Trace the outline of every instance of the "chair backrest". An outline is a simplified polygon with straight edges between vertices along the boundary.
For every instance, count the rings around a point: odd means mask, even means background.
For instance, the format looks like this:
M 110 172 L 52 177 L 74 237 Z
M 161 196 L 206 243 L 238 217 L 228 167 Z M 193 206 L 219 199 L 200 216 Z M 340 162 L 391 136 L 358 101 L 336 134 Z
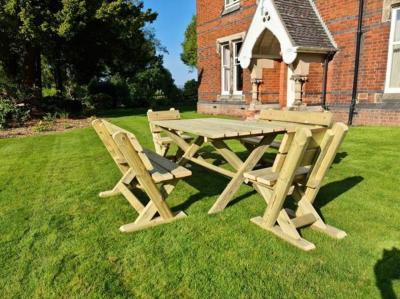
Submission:
M 331 127 L 333 123 L 333 113 L 326 111 L 321 112 L 299 111 L 292 111 L 274 110 L 262 110 L 260 113 L 260 120 L 269 121 L 287 122 L 303 124 L 310 125 L 316 125 L 324 127 Z
M 337 152 L 349 128 L 343 123 L 336 123 L 331 129 L 321 128 L 312 130 L 312 135 L 306 149 L 299 166 L 308 167 L 310 170 L 307 179 L 307 186 L 310 187 L 315 188 L 320 185 L 322 181 L 334 160 Z M 273 166 L 273 172 L 280 172 L 287 158 L 288 152 L 295 137 L 295 133 L 287 133 L 283 139 Z
M 147 156 L 146 156 L 142 147 L 134 134 L 107 121 L 102 119 L 97 119 L 92 122 L 93 126 L 103 143 L 120 170 L 124 173 L 130 168 L 127 161 L 126 157 L 120 147 L 115 141 L 113 135 L 120 132 L 125 133 L 131 143 L 133 148 L 136 152 L 140 158 L 141 162 L 145 168 L 151 171 L 153 167 L 150 161 Z
M 163 111 L 155 111 L 149 110 L 148 109 L 147 116 L 149 123 L 151 132 L 153 135 L 153 137 L 160 137 L 161 130 L 152 124 L 153 121 L 172 120 L 177 120 L 181 119 L 181 116 L 179 110 L 175 110 L 174 108 L 169 109 L 171 110 Z

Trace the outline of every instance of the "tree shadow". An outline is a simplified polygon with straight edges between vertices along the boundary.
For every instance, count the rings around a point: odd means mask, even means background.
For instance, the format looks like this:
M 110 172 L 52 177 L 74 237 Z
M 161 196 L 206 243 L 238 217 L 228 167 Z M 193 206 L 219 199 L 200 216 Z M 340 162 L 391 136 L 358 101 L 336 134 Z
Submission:
M 393 285 L 393 280 L 400 280 L 400 250 L 394 247 L 390 250 L 384 249 L 382 257 L 380 260 L 378 260 L 374 267 L 374 271 L 376 279 L 376 285 L 379 289 L 383 299 L 394 299 L 399 298 L 400 294 L 396 294 Z

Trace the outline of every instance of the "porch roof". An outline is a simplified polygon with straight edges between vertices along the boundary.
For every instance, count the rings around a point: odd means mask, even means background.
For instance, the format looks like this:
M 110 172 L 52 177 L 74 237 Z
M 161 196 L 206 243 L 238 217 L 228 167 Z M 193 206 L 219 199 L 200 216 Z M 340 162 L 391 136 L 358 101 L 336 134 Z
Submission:
M 281 50 L 281 55 L 285 63 L 290 64 L 294 62 L 299 53 L 314 53 L 318 54 L 325 53 L 329 53 L 337 51 L 337 47 L 328 29 L 324 23 L 313 1 L 314 0 L 260 0 L 252 22 L 246 35 L 239 59 L 243 68 L 249 67 L 254 54 L 258 56 L 269 53 L 253 53 L 260 41 L 266 29 L 274 35 L 279 42 Z
M 294 46 L 317 48 L 336 50 L 336 47 L 331 37 L 312 0 L 274 0 L 275 5 L 288 32 L 293 41 Z

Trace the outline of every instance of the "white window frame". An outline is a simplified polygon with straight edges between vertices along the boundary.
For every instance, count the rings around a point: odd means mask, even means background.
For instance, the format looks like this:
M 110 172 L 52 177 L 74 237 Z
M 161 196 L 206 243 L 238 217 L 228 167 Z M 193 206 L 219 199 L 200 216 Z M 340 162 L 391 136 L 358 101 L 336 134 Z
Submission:
M 229 9 L 233 7 L 239 6 L 240 4 L 240 0 L 226 0 L 224 1 L 225 5 L 225 10 Z
M 228 95 L 230 94 L 231 86 L 231 52 L 230 43 L 224 43 L 220 45 L 221 49 L 220 48 L 221 62 L 221 95 Z M 225 88 L 225 84 L 226 80 L 225 76 L 226 74 L 226 70 L 228 70 L 229 77 L 227 78 L 228 82 L 228 85 L 226 90 Z M 225 53 L 224 49 L 227 48 L 229 52 L 228 59 L 227 63 L 224 59 L 225 59 Z
M 391 88 L 390 85 L 391 77 L 392 73 L 393 51 L 395 45 L 400 45 L 400 41 L 395 42 L 394 40 L 395 28 L 397 16 L 397 14 L 400 14 L 400 7 L 394 7 L 393 9 L 392 7 L 391 17 L 392 15 L 391 26 L 389 43 L 388 60 L 386 77 L 385 92 L 386 93 L 400 93 L 400 88 Z
M 243 87 L 242 85 L 242 90 L 237 90 L 237 85 L 238 81 L 237 74 L 237 68 L 241 68 L 240 62 L 239 59 L 239 54 L 240 54 L 237 50 L 237 46 L 240 42 L 241 43 L 243 47 L 243 41 L 241 40 L 234 40 L 233 42 L 232 40 L 233 50 L 232 56 L 233 58 L 232 64 L 233 80 L 232 84 L 233 90 L 233 94 L 236 95 L 243 95 Z
M 239 96 L 243 95 L 243 85 L 241 90 L 237 90 L 237 85 L 238 81 L 237 74 L 237 68 L 239 67 L 241 68 L 240 62 L 238 59 L 240 53 L 237 53 L 237 47 L 238 43 L 243 43 L 243 39 L 236 36 L 231 39 L 223 39 L 223 42 L 219 42 L 219 52 L 221 61 L 220 66 L 221 64 L 221 96 Z M 225 61 L 225 49 L 228 49 L 229 53 L 228 61 Z M 226 80 L 228 84 L 227 89 L 225 84 Z M 226 78 L 226 74 L 230 74 L 228 78 Z

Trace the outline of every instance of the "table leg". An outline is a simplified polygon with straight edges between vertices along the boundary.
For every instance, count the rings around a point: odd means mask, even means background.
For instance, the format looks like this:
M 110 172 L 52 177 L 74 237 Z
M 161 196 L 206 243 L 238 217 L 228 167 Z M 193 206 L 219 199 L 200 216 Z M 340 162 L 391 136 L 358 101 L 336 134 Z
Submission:
M 235 175 L 228 185 L 209 211 L 208 214 L 213 214 L 223 211 L 229 203 L 244 181 L 244 173 L 253 170 L 260 160 L 270 145 L 270 144 L 275 138 L 277 134 L 272 134 L 264 137 L 260 143 L 251 153 L 244 163 L 240 167 Z

